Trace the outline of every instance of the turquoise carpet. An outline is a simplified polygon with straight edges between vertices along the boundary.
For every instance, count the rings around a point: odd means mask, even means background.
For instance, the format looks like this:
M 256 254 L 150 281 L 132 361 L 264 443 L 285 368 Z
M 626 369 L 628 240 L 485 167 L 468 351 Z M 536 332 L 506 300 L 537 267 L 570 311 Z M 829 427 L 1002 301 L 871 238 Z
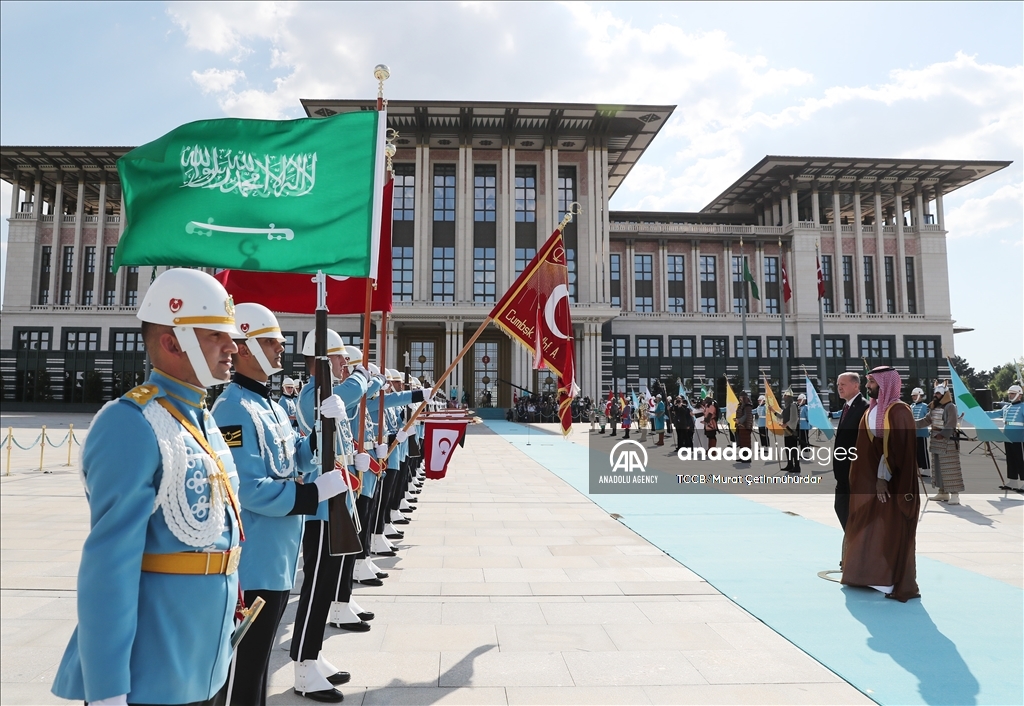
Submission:
M 607 511 L 623 516 L 620 521 L 687 567 L 801 649 L 879 704 L 1024 704 L 1024 591 L 996 580 L 925 557 L 917 557 L 918 581 L 923 597 L 902 605 L 868 589 L 852 589 L 818 578 L 817 571 L 835 566 L 842 537 L 841 531 L 743 498 L 726 495 L 589 495 L 586 448 L 533 429 L 529 446 L 525 427 L 515 423 L 488 420 L 487 426 Z

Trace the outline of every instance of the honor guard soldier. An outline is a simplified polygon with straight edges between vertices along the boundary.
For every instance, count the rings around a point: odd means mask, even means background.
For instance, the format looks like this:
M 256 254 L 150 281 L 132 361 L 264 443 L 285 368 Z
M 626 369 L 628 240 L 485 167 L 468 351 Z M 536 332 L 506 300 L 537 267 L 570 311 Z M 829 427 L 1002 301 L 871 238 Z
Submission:
M 231 640 L 239 591 L 237 570 L 243 533 L 237 496 L 237 476 L 232 456 L 218 428 L 204 406 L 206 388 L 227 382 L 238 335 L 232 299 L 215 278 L 195 269 L 169 269 L 153 280 L 137 314 L 153 370 L 146 382 L 104 406 L 93 420 L 82 452 L 81 469 L 90 511 L 90 531 L 83 546 L 77 586 L 78 623 L 60 664 L 52 689 L 57 696 L 93 704 L 223 704 L 231 656 Z
M 298 424 L 296 415 L 298 394 L 295 380 L 290 377 L 284 377 L 282 384 L 282 395 L 279 402 L 287 414 L 290 425 L 298 432 Z
M 276 635 L 294 583 L 305 515 L 316 515 L 320 502 L 348 490 L 345 477 L 337 470 L 317 475 L 312 483 L 303 484 L 300 473 L 313 474 L 316 435 L 301 438 L 292 427 L 285 409 L 270 398 L 269 377 L 282 371 L 283 338 L 276 316 L 261 304 L 245 303 L 236 306 L 236 325 L 242 333 L 234 359 L 235 372 L 232 381 L 215 403 L 212 413 L 232 453 L 239 476 L 239 499 L 247 534 L 238 573 L 247 606 L 260 597 L 265 601 L 264 608 L 236 649 L 234 669 L 229 684 L 228 702 L 245 706 L 266 704 L 267 671 Z M 334 668 L 319 654 L 315 669 L 333 686 L 348 682 L 349 675 Z M 324 401 L 321 411 L 324 416 L 339 417 L 344 404 L 336 396 Z
M 302 544 L 303 576 L 290 654 L 295 664 L 295 692 L 321 702 L 340 702 L 344 697 L 324 677 L 323 671 L 337 670 L 329 663 L 323 668 L 322 644 L 332 602 L 337 593 L 343 565 L 352 562 L 352 557 L 331 556 L 329 549 L 327 501 L 319 502 L 316 514 L 306 520 Z M 369 467 L 371 457 L 367 454 L 355 454 L 348 419 L 371 383 L 368 371 L 359 367 L 349 371 L 346 366 L 345 347 L 340 337 L 335 331 L 328 329 L 326 347 L 332 375 L 333 393 L 341 399 L 335 440 L 336 466 L 345 470 L 350 479 L 349 488 L 358 489 L 359 479 Z M 297 404 L 297 417 L 301 432 L 308 436 L 313 435 L 316 403 L 315 356 L 315 332 L 310 332 L 305 339 L 302 352 L 311 377 L 300 393 Z M 350 505 L 350 510 L 354 515 L 357 508 Z
M 926 428 L 919 428 L 917 432 L 917 461 L 922 477 L 929 477 L 927 472 L 930 468 L 927 440 L 931 432 Z M 911 392 L 911 410 L 916 421 L 924 418 L 931 413 L 922 388 L 918 387 Z
M 987 413 L 991 418 L 996 419 L 1002 418 L 1004 422 L 1004 432 L 1008 440 L 1004 445 L 1006 455 L 1007 475 L 1007 485 L 1000 489 L 1011 490 L 1024 494 L 1024 391 L 1020 385 L 1014 384 L 1008 388 L 1007 393 L 1009 404 L 998 410 Z

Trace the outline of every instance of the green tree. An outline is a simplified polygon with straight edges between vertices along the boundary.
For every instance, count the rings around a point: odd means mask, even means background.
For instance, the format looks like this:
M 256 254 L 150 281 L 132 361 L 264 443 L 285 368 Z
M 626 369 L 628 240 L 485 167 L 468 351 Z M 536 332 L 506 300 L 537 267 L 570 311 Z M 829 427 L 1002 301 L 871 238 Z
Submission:
M 1013 362 L 994 368 L 989 375 L 988 387 L 992 390 L 994 399 L 1005 400 L 1007 388 L 1017 382 L 1017 371 Z

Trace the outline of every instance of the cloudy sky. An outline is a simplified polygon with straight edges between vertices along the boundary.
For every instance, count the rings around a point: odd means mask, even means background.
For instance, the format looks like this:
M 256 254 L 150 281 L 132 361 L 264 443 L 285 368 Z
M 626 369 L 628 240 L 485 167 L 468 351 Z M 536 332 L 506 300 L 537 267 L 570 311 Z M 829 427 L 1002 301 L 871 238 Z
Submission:
M 977 330 L 956 336 L 956 351 L 978 368 L 988 368 L 1024 353 L 1022 174 L 1024 83 L 1021 3 L 410 3 L 2 3 L 0 11 L 0 142 L 6 145 L 137 145 L 187 121 L 217 116 L 300 117 L 299 98 L 348 98 L 373 96 L 372 66 L 383 61 L 393 69 L 386 91 L 392 98 L 678 104 L 674 116 L 613 198 L 613 209 L 698 210 L 765 154 L 1014 160 L 1011 167 L 946 198 L 952 309 L 957 323 Z M 10 187 L 4 183 L 0 196 L 4 218 L 8 217 Z

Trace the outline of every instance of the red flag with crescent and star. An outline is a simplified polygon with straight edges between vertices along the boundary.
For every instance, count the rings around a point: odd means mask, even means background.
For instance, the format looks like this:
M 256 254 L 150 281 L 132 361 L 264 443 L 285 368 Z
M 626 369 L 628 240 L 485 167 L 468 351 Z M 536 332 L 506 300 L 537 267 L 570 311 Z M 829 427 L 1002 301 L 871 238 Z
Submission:
M 565 250 L 561 229 L 556 229 L 490 313 L 492 320 L 513 339 L 533 354 L 536 367 L 545 367 L 557 376 L 559 416 L 563 434 L 568 434 L 571 429 L 571 401 L 580 390 L 575 382 L 574 339 L 569 302 L 569 281 Z

